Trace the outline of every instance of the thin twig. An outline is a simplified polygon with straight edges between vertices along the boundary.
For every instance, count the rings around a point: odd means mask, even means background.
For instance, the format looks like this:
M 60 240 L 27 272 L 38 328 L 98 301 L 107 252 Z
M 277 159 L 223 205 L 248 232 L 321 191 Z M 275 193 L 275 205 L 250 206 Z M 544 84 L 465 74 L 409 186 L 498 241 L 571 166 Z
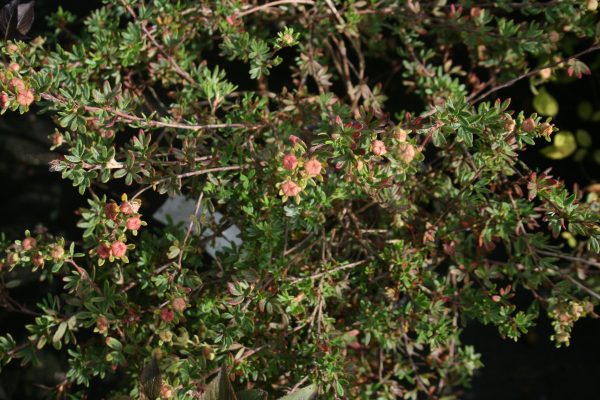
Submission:
M 182 259 L 185 245 L 190 236 L 192 229 L 193 229 L 194 221 L 198 214 L 203 197 L 204 193 L 205 192 L 201 192 L 200 196 L 198 198 L 195 208 L 194 213 L 194 217 L 190 218 L 190 222 L 185 236 L 180 249 L 178 261 L 178 268 L 181 269 L 182 267 Z
M 178 74 L 191 84 L 196 85 L 196 81 L 186 72 L 182 69 L 169 53 L 158 43 L 152 34 L 148 29 L 146 25 L 145 21 L 139 21 L 137 15 L 133 9 L 125 0 L 121 0 L 121 4 L 125 7 L 134 20 L 139 22 L 143 31 L 145 35 L 153 44 L 159 51 L 167 60 Z
M 478 93 L 477 92 L 471 95 L 468 99 L 471 104 L 477 103 L 491 94 L 505 88 L 513 85 L 519 81 L 537 74 L 542 70 L 548 68 L 552 68 L 562 64 L 571 59 L 577 58 L 581 56 L 595 51 L 600 50 L 600 43 L 569 57 L 565 61 L 564 59 L 557 62 L 552 63 L 528 72 L 510 80 L 505 83 L 498 86 L 492 88 L 480 95 L 473 99 Z
M 259 126 L 255 125 L 249 125 L 237 123 L 205 124 L 185 124 L 170 122 L 151 120 L 134 115 L 125 113 L 108 107 L 100 107 L 84 105 L 80 105 L 87 111 L 96 113 L 101 112 L 105 112 L 120 118 L 129 123 L 141 123 L 146 124 L 151 127 L 160 128 L 170 128 L 188 130 L 203 130 L 210 129 L 233 128 L 255 128 Z M 42 93 L 41 97 L 46 100 L 56 103 L 63 104 L 67 104 L 67 101 L 63 100 L 56 96 L 49 93 Z
M 368 260 L 363 260 L 355 262 L 348 264 L 342 265 L 326 271 L 309 276 L 306 277 L 292 278 L 287 279 L 292 283 L 296 283 L 300 281 L 307 280 L 313 280 L 318 279 L 325 276 L 342 270 L 349 269 L 362 265 L 368 262 Z
M 555 257 L 575 262 L 577 262 L 593 266 L 600 268 L 600 263 L 590 260 L 578 257 L 570 256 L 565 254 L 545 251 L 541 250 L 537 250 L 537 253 L 547 256 Z
M 280 5 L 290 4 L 292 5 L 303 4 L 310 5 L 314 5 L 314 0 L 279 0 L 257 6 L 241 12 L 236 17 L 243 17 L 259 11 L 260 11 Z

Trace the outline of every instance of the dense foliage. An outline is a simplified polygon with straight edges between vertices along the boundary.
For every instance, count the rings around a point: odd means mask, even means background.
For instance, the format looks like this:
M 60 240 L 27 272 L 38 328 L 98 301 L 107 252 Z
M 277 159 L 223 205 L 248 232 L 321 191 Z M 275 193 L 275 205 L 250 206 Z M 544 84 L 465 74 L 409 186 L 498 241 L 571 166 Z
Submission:
M 68 372 L 51 391 L 65 398 L 83 398 L 99 380 L 121 373 L 112 390 L 112 398 L 217 398 L 209 382 L 225 364 L 215 383 L 228 374 L 235 390 L 259 388 L 274 398 L 304 387 L 319 387 L 319 398 L 405 399 L 455 399 L 481 364 L 475 349 L 461 344 L 461 330 L 471 319 L 496 326 L 501 336 L 516 340 L 533 325 L 541 312 L 552 318 L 556 345 L 568 345 L 574 322 L 592 315 L 598 302 L 599 204 L 596 194 L 568 190 L 558 178 L 530 168 L 519 159 L 519 152 L 559 130 L 548 119 L 511 110 L 509 100 L 491 99 L 522 78 L 536 87 L 559 76 L 581 77 L 591 71 L 579 58 L 600 48 L 597 0 L 475 2 L 467 0 L 395 1 L 283 0 L 259 4 L 236 1 L 106 0 L 82 22 L 61 8 L 47 20 L 54 31 L 27 41 L 5 41 L 0 79 L 2 112 L 35 110 L 53 116 L 57 130 L 50 138 L 57 155 L 49 169 L 71 182 L 89 203 L 80 213 L 81 240 L 67 241 L 39 227 L 17 240 L 3 239 L 0 291 L 4 308 L 32 316 L 26 342 L 0 331 L 0 362 L 36 363 L 43 348 L 52 346 L 68 356 Z M 144 199 L 152 191 L 195 199 L 195 215 L 185 224 L 161 226 L 146 215 Z M 14 275 L 22 269 L 35 273 L 41 285 L 60 284 L 33 309 L 12 300 L 10 292 L 21 283 Z M 204 246 L 233 225 L 239 226 L 241 242 L 210 258 Z M 386 84 L 400 75 L 406 93 L 386 93 Z M 561 235 L 568 231 L 575 248 L 565 247 Z M 412 104 L 412 113 L 394 106 Z M 219 221 L 211 217 L 216 210 L 225 216 Z

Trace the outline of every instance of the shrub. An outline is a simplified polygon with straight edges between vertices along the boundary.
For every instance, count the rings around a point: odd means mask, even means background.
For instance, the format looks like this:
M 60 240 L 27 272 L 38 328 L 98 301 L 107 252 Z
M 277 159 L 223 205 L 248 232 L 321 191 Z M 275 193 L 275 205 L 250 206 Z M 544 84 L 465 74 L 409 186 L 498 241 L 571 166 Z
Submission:
M 56 393 L 76 399 L 93 392 L 94 383 L 113 375 L 111 396 L 216 399 L 216 386 L 264 390 L 277 397 L 306 386 L 299 398 L 318 386 L 321 398 L 456 398 L 482 363 L 474 349 L 461 343 L 461 332 L 468 320 L 496 326 L 501 336 L 516 340 L 534 325 L 540 311 L 552 318 L 556 345 L 568 345 L 574 322 L 593 313 L 599 298 L 595 256 L 599 252 L 598 197 L 569 189 L 550 173 L 532 170 L 519 159 L 519 153 L 539 139 L 550 140 L 556 129 L 548 119 L 511 110 L 509 100 L 489 101 L 507 87 L 526 78 L 535 86 L 557 74 L 580 76 L 590 71 L 578 57 L 599 49 L 596 1 L 526 2 L 497 1 L 474 6 L 473 2 L 289 0 L 250 5 L 237 1 L 106 0 L 79 25 L 74 15 L 61 9 L 47 19 L 53 31 L 28 41 L 5 41 L 1 80 L 3 111 L 27 112 L 30 107 L 55 119 L 56 132 L 49 138 L 58 155 L 49 168 L 71 182 L 89 204 L 79 211 L 82 237 L 71 241 L 40 229 L 3 244 L 1 291 L 9 297 L 18 269 L 30 270 L 48 290 L 33 311 L 13 302 L 4 302 L 10 310 L 34 315 L 22 342 L 7 333 L 0 337 L 1 362 L 36 363 L 45 346 L 60 350 L 68 360 L 66 378 L 55 386 Z M 160 225 L 152 220 L 146 198 L 151 192 L 194 199 L 195 213 L 188 223 Z M 240 228 L 240 241 L 208 258 L 204 246 L 234 224 Z M 577 248 L 564 250 L 560 235 L 567 231 L 578 240 Z M 402 80 L 404 91 L 391 92 L 387 83 Z

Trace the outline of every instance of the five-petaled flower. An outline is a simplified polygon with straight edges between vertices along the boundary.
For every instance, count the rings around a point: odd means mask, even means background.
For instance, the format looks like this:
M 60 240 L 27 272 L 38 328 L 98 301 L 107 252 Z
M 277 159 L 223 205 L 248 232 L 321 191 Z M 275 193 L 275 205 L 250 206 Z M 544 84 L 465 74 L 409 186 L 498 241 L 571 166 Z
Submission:
M 321 163 L 316 159 L 314 158 L 304 163 L 304 168 L 307 174 L 312 177 L 319 175 L 321 171 L 322 167 Z
M 174 313 L 171 309 L 167 308 L 163 308 L 161 311 L 161 319 L 166 322 L 169 322 L 173 320 L 174 318 Z
M 301 188 L 297 184 L 292 181 L 287 181 L 282 184 L 281 189 L 284 195 L 288 197 L 294 197 L 298 195 L 301 191 Z
M 32 104 L 34 99 L 34 95 L 33 90 L 29 89 L 19 91 L 16 98 L 18 103 L 23 106 L 28 106 Z
M 138 217 L 131 217 L 127 220 L 127 224 L 126 225 L 128 230 L 136 231 L 140 229 L 142 225 L 142 222 L 140 218 Z
M 125 256 L 127 249 L 127 248 L 126 244 L 121 241 L 116 241 L 111 244 L 111 250 L 114 257 L 119 258 Z
M 376 140 L 372 142 L 371 149 L 374 154 L 378 156 L 382 156 L 382 155 L 386 154 L 387 151 L 384 142 L 380 140 Z
M 398 150 L 398 155 L 404 162 L 409 163 L 414 159 L 416 152 L 415 148 L 412 144 L 408 143 L 403 143 L 399 145 Z
M 23 251 L 24 250 L 30 250 L 36 247 L 37 243 L 36 239 L 32 237 L 26 237 L 22 242 Z
M 289 170 L 293 170 L 297 167 L 298 163 L 298 161 L 295 155 L 291 154 L 286 154 L 283 159 L 283 163 L 282 163 L 284 168 Z
M 184 298 L 179 297 L 172 299 L 172 305 L 175 310 L 179 312 L 183 312 L 185 310 L 186 306 L 186 302 Z

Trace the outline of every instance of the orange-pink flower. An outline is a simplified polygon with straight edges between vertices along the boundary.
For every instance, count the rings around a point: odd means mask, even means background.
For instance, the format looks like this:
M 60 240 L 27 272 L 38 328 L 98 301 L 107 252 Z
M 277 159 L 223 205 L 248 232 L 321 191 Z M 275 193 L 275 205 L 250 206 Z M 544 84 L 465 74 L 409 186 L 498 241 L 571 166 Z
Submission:
M 127 246 L 121 241 L 116 241 L 111 244 L 111 248 L 113 256 L 119 258 L 119 257 L 123 257 L 126 253 L 127 249 Z
M 284 195 L 288 197 L 294 197 L 298 195 L 301 191 L 301 188 L 295 183 L 291 181 L 287 181 L 282 184 L 281 189 Z
M 127 229 L 130 230 L 135 231 L 139 230 L 142 224 L 142 222 L 140 218 L 138 217 L 132 217 L 127 220 Z
M 174 312 L 171 310 L 167 308 L 163 308 L 161 312 L 161 319 L 166 322 L 169 322 L 173 320 L 174 318 Z
M 404 143 L 399 146 L 398 156 L 407 163 L 410 163 L 414 158 L 416 153 L 415 148 L 412 144 L 408 143 Z
M 378 156 L 384 155 L 387 151 L 384 142 L 380 140 L 376 140 L 372 142 L 371 149 L 374 154 Z
M 172 301 L 172 305 L 175 310 L 179 312 L 183 312 L 187 306 L 184 298 L 178 297 L 179 298 L 174 298 Z
M 111 253 L 111 248 L 104 244 L 101 244 L 101 245 L 97 247 L 96 251 L 100 259 L 107 259 L 110 257 Z
M 34 99 L 34 94 L 32 90 L 30 89 L 26 89 L 28 90 L 23 90 L 18 92 L 17 97 L 17 101 L 20 105 L 24 106 L 28 106 L 32 104 Z
M 304 164 L 304 168 L 307 174 L 312 177 L 320 174 L 322 167 L 321 163 L 316 159 L 313 158 Z
M 298 163 L 298 161 L 295 155 L 291 154 L 286 154 L 283 159 L 283 166 L 284 168 L 289 170 L 293 170 L 297 167 Z
M 17 92 L 21 92 L 21 91 L 25 90 L 25 85 L 24 81 L 18 78 L 13 78 L 9 83 L 9 87 L 13 90 Z
M 31 237 L 26 237 L 22 242 L 22 246 L 25 251 L 30 250 L 36 247 L 37 243 L 36 239 Z

